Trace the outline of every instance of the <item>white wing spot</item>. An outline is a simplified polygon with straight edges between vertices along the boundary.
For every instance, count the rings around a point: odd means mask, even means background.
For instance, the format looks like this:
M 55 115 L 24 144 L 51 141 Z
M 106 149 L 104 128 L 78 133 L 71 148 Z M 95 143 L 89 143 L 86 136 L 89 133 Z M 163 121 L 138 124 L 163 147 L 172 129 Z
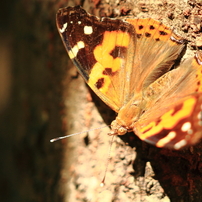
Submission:
M 71 24 L 73 24 L 73 21 L 70 21 Z
M 68 24 L 66 23 L 64 23 L 62 28 L 58 30 L 61 32 L 59 33 L 63 33 L 66 29 Z
M 84 29 L 84 34 L 89 35 L 93 33 L 93 29 L 92 26 L 85 26 Z
M 85 45 L 83 41 L 79 41 L 77 44 L 78 48 L 81 49 L 85 47 Z
M 78 53 L 79 50 L 85 47 L 85 45 L 83 41 L 79 41 L 71 50 L 72 51 L 68 51 L 68 52 L 70 59 L 72 59 L 76 57 Z
M 78 21 L 78 24 L 81 24 L 81 21 Z
M 172 131 L 170 132 L 169 132 L 167 136 L 158 141 L 159 142 L 155 145 L 158 147 L 163 147 L 173 139 L 176 137 L 176 132 Z
M 180 141 L 174 145 L 174 149 L 178 150 L 179 149 L 183 147 L 187 144 L 187 141 L 186 140 L 182 140 Z
M 176 132 L 173 131 L 169 132 L 169 134 L 165 137 L 172 139 L 176 137 Z
M 181 129 L 183 132 L 187 132 L 190 128 L 191 130 L 191 123 L 189 122 L 187 122 L 183 124 L 181 128 Z
M 197 118 L 200 120 L 202 120 L 202 114 L 201 110 L 198 114 Z

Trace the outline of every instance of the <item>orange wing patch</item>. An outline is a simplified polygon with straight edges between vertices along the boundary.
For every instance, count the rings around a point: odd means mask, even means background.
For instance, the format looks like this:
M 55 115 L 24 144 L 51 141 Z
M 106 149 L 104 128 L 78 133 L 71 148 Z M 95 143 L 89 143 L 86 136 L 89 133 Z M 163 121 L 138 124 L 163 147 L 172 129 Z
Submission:
M 139 38 L 143 36 L 147 38 L 153 37 L 152 38 L 156 41 L 162 41 L 169 42 L 171 46 L 172 45 L 175 45 L 176 42 L 179 43 L 177 42 L 181 43 L 182 42 L 182 38 L 177 36 L 178 35 L 174 34 L 172 30 L 158 21 L 149 18 L 147 19 L 127 19 L 126 21 L 132 24 L 135 28 L 137 35 L 138 39 Z M 172 40 L 169 40 L 170 39 Z
M 159 133 L 160 132 L 164 129 L 172 130 L 173 127 L 178 124 L 179 121 L 183 118 L 189 117 L 192 114 L 194 106 L 196 102 L 196 99 L 193 97 L 190 98 L 184 101 L 184 103 L 179 104 L 176 108 L 172 109 L 167 112 L 157 120 L 152 122 L 140 130 L 142 134 L 141 137 L 141 139 L 145 139 L 149 137 Z
M 139 129 L 142 133 L 139 137 L 143 140 L 156 145 L 158 147 L 169 147 L 175 149 L 180 149 L 185 146 L 194 144 L 200 140 L 202 136 L 201 132 L 202 128 L 202 116 L 201 111 L 202 101 L 201 94 L 195 94 L 187 99 L 183 102 L 177 105 L 172 109 L 167 112 L 158 119 L 152 122 L 143 128 Z
M 198 51 L 195 56 L 195 60 L 192 61 L 192 66 L 197 69 L 197 75 L 196 73 L 197 83 L 198 88 L 197 90 L 198 92 L 202 92 L 202 52 L 200 52 Z
M 90 74 L 88 84 L 91 86 L 97 85 L 96 86 L 102 93 L 106 93 L 108 90 L 111 83 L 111 78 L 109 78 L 118 71 L 124 63 L 124 60 L 118 55 L 119 57 L 114 58 L 112 54 L 111 54 L 113 50 L 114 50 L 116 46 L 119 46 L 127 48 L 130 40 L 130 37 L 128 33 L 125 33 L 121 31 L 117 32 L 118 31 L 107 32 L 107 30 L 104 34 L 103 40 L 102 44 L 99 45 L 95 48 L 94 53 L 95 58 L 97 62 L 93 67 Z

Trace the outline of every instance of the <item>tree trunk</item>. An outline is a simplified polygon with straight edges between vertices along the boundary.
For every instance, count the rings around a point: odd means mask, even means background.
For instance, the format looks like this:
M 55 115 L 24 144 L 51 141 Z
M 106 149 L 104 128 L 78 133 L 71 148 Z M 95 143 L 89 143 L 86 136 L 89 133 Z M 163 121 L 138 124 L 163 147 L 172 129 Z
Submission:
M 201 156 L 202 146 L 200 144 L 182 151 L 172 151 L 165 149 L 159 149 L 142 142 L 131 132 L 121 138 L 115 137 L 110 154 L 110 162 L 107 161 L 109 152 L 111 138 L 106 134 L 110 131 L 106 124 L 110 124 L 115 117 L 115 113 L 90 91 L 82 79 L 77 73 L 76 69 L 68 58 L 55 25 L 55 13 L 61 7 L 78 5 L 80 1 L 68 1 L 70 2 L 45 0 L 43 1 L 22 1 L 4 2 L 5 8 L 1 11 L 0 52 L 2 60 L 0 70 L 0 103 L 1 159 L 0 176 L 1 188 L 0 201 L 18 201 L 22 202 L 37 201 L 60 201 L 69 202 L 88 201 L 95 202 L 128 201 L 202 201 Z M 136 1 L 111 2 L 107 3 L 97 1 L 84 1 L 82 5 L 87 11 L 98 16 L 108 16 L 113 17 L 124 16 L 149 17 L 158 19 L 168 26 L 173 27 L 176 32 L 192 41 L 188 44 L 188 48 L 185 57 L 190 57 L 193 53 L 190 46 L 200 42 L 201 30 L 195 31 L 202 19 L 201 14 L 202 7 L 200 1 L 162 1 Z M 105 128 L 93 130 L 64 140 L 53 143 L 48 142 L 51 138 L 101 127 L 106 126 Z M 100 187 L 101 180 L 105 177 L 105 186 Z M 108 165 L 106 176 L 104 171 Z

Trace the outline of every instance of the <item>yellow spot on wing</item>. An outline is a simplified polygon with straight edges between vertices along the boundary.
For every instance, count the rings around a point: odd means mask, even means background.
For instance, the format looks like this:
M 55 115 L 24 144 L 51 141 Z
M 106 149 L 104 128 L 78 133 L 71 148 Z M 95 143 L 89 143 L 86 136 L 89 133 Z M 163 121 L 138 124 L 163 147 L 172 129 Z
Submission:
M 159 122 L 157 123 L 154 121 L 149 124 L 141 129 L 140 130 L 142 133 L 143 134 L 139 137 L 144 140 L 148 138 L 149 137 L 159 133 L 164 129 L 168 129 L 172 130 L 173 127 L 182 119 L 188 117 L 192 114 L 193 109 L 196 102 L 196 98 L 192 97 L 183 102 L 183 104 L 182 108 L 173 115 L 172 114 L 174 111 L 174 109 L 172 109 L 167 112 L 162 116 L 161 117 Z
M 111 68 L 111 71 L 114 72 L 118 71 L 122 65 L 123 60 L 120 58 L 113 58 L 113 57 L 110 53 L 114 50 L 116 46 L 127 47 L 129 43 L 130 39 L 130 37 L 128 33 L 120 31 L 119 32 L 115 31 L 110 31 L 112 32 L 105 32 L 103 38 L 102 44 L 99 45 L 95 48 L 94 53 L 95 58 L 97 62 L 93 67 L 90 74 L 88 84 L 94 87 L 99 78 L 104 78 L 104 83 L 102 87 L 98 90 L 103 93 L 107 92 L 109 90 L 109 86 L 111 83 L 111 79 L 109 75 L 104 75 L 103 72 L 106 68 Z

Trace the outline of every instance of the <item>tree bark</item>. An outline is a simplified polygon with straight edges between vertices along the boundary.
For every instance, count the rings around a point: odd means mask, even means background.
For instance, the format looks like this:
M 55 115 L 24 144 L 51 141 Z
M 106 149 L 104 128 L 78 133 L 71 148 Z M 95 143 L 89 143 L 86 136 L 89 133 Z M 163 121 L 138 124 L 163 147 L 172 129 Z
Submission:
M 0 181 L 1 185 L 0 201 L 27 201 L 35 201 L 39 202 L 52 201 L 76 202 L 81 201 L 101 202 L 122 201 L 202 201 L 201 156 L 202 146 L 200 144 L 181 151 L 172 151 L 165 149 L 159 149 L 142 142 L 132 132 L 121 138 L 115 137 L 110 154 L 110 162 L 107 162 L 111 138 L 106 134 L 110 131 L 106 124 L 110 124 L 116 114 L 97 98 L 88 88 L 81 77 L 77 73 L 76 69 L 69 60 L 55 26 L 55 14 L 58 9 L 70 5 L 83 5 L 87 11 L 98 16 L 118 17 L 123 16 L 149 17 L 154 18 L 175 29 L 177 33 L 190 40 L 185 57 L 190 57 L 193 53 L 192 46 L 200 42 L 201 30 L 196 30 L 200 23 L 202 6 L 200 1 L 170 0 L 164 1 L 127 1 L 121 2 L 81 1 L 22 1 L 4 2 L 5 9 L 1 11 L 0 52 L 2 60 L 0 70 L 0 125 L 1 139 L 0 143 L 1 153 Z M 105 128 L 93 130 L 64 140 L 53 143 L 48 142 L 51 138 L 97 128 L 105 126 Z M 101 180 L 105 177 L 105 187 L 100 187 Z

